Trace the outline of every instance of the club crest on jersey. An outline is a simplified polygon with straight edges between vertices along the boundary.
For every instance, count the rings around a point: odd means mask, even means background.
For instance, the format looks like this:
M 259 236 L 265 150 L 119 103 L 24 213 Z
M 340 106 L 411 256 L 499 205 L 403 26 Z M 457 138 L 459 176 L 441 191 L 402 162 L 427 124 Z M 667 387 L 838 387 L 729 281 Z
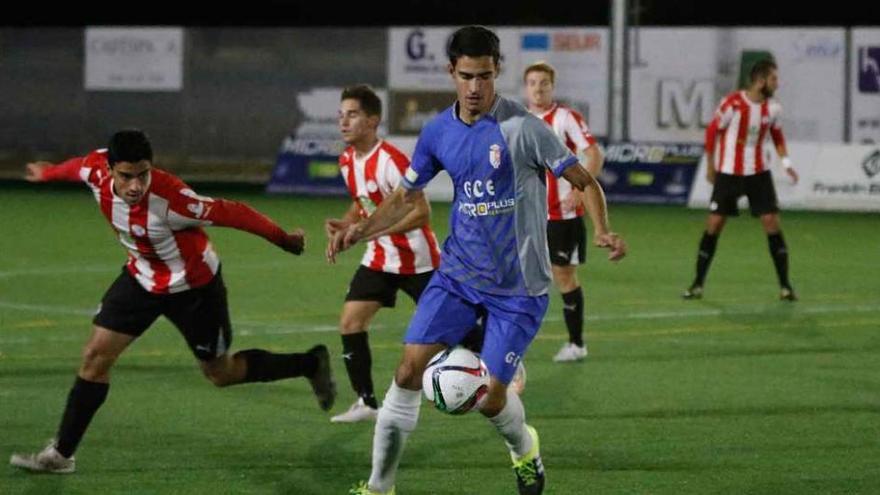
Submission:
M 378 185 L 375 181 L 371 180 L 370 180 L 366 182 L 366 188 L 369 193 L 374 193 L 378 191 Z
M 500 145 L 496 144 L 492 144 L 489 148 L 489 161 L 491 166 L 497 170 L 500 166 L 501 162 L 501 149 Z
M 191 203 L 187 204 L 187 209 L 197 218 L 202 218 L 205 212 L 205 205 L 201 201 L 196 203 Z
M 135 236 L 142 237 L 146 234 L 146 230 L 140 225 L 135 224 L 131 226 L 131 231 Z

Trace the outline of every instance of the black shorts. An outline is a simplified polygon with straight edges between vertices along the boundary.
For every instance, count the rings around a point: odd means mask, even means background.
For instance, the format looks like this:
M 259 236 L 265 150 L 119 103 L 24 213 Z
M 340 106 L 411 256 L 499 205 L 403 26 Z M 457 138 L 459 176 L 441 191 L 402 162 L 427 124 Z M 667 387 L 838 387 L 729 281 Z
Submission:
M 727 174 L 717 174 L 710 202 L 710 213 L 726 216 L 738 216 L 739 212 L 737 205 L 738 199 L 742 196 L 747 196 L 751 213 L 755 217 L 779 211 L 777 196 L 770 171 L 748 176 L 739 176 Z
M 582 216 L 573 219 L 561 220 L 549 220 L 547 226 L 548 245 L 550 256 L 551 264 L 558 266 L 565 266 L 583 264 L 586 260 L 586 252 L 587 234 Z
M 94 325 L 135 337 L 142 335 L 161 314 L 174 324 L 183 336 L 196 358 L 203 361 L 208 361 L 225 354 L 231 343 L 232 335 L 227 302 L 227 292 L 219 270 L 211 282 L 204 286 L 171 294 L 154 294 L 144 289 L 124 267 L 122 274 L 117 278 L 104 295 L 98 312 L 93 320 Z
M 429 271 L 424 273 L 408 275 L 389 273 L 373 270 L 361 264 L 352 279 L 345 301 L 373 301 L 380 302 L 383 307 L 394 307 L 396 303 L 396 296 L 398 289 L 402 290 L 416 302 L 427 285 L 433 275 L 434 271 Z

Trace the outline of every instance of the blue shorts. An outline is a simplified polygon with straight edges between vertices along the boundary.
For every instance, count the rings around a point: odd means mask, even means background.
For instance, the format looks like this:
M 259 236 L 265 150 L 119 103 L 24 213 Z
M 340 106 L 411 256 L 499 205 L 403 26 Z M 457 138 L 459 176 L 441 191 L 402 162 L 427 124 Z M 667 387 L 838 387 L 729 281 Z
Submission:
M 491 375 L 506 384 L 510 382 L 520 361 L 537 333 L 548 306 L 548 296 L 501 296 L 481 292 L 460 283 L 437 271 L 420 297 L 416 310 L 403 341 L 408 344 L 434 344 L 441 343 L 451 346 L 457 345 L 474 326 L 481 311 L 486 313 L 485 338 L 481 355 Z

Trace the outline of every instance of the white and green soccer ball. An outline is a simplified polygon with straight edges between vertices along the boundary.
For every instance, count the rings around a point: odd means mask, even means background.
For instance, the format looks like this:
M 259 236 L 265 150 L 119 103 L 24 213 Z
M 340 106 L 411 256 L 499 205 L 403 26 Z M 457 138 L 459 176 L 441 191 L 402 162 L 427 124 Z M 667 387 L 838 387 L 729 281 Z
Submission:
M 425 397 L 434 404 L 437 409 L 448 414 L 459 415 L 481 407 L 488 391 L 489 379 L 489 373 L 485 364 L 478 355 L 471 351 L 462 347 L 454 347 L 442 351 L 431 358 L 423 374 L 422 383 Z

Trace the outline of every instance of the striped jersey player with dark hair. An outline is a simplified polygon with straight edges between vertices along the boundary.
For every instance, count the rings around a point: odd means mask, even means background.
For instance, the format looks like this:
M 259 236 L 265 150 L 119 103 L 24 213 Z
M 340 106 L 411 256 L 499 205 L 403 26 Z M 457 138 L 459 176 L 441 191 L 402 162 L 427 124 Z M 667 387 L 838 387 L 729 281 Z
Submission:
M 440 255 L 436 238 L 429 225 L 431 207 L 424 197 L 409 215 L 367 243 L 361 263 L 354 275 L 345 298 L 340 321 L 344 363 L 352 386 L 359 399 L 346 411 L 331 418 L 332 422 L 350 423 L 375 419 L 378 409 L 371 373 L 372 362 L 367 333 L 370 322 L 381 307 L 395 307 L 397 291 L 402 290 L 416 302 L 439 264 Z M 371 214 L 398 185 L 409 163 L 408 157 L 387 141 L 378 137 L 378 127 L 381 120 L 382 104 L 378 96 L 368 85 L 355 85 L 342 91 L 338 122 L 341 135 L 347 146 L 339 159 L 340 171 L 353 200 L 342 218 L 325 220 L 325 230 L 330 240 L 337 233 Z
M 9 462 L 14 466 L 37 472 L 68 473 L 75 472 L 74 454 L 92 419 L 108 395 L 111 369 L 124 350 L 162 314 L 176 326 L 186 341 L 206 377 L 218 387 L 251 382 L 265 382 L 300 376 L 307 377 L 322 410 L 330 410 L 336 394 L 327 347 L 320 344 L 303 353 L 278 354 L 259 349 L 250 349 L 230 354 L 232 332 L 220 261 L 203 228 L 210 225 L 230 227 L 256 235 L 297 256 L 304 250 L 304 233 L 299 229 L 289 233 L 262 214 L 240 202 L 200 196 L 174 175 L 153 167 L 152 146 L 147 136 L 140 130 L 123 130 L 113 135 L 107 148 L 54 165 L 44 162 L 28 163 L 25 178 L 31 182 L 82 181 L 90 188 L 103 214 L 128 254 L 128 262 L 103 297 L 74 383 L 69 393 L 56 438 L 38 454 L 14 454 Z
M 695 280 L 683 294 L 684 299 L 698 299 L 702 297 L 705 279 L 715 252 L 718 240 L 728 216 L 738 216 L 737 202 L 740 197 L 747 195 L 752 216 L 759 217 L 768 240 L 768 244 L 780 287 L 780 300 L 795 301 L 797 297 L 789 279 L 789 262 L 788 251 L 781 229 L 778 202 L 767 158 L 766 142 L 771 139 L 785 171 L 795 184 L 799 179 L 788 155 L 781 124 L 781 106 L 773 97 L 779 85 L 778 70 L 774 61 L 763 60 L 756 63 L 750 71 L 750 83 L 746 90 L 733 92 L 723 99 L 706 131 L 707 180 L 714 185 L 706 227 L 700 242 L 697 259 Z
M 455 189 L 448 236 L 443 245 L 440 265 L 418 303 L 404 339 L 403 356 L 379 412 L 374 432 L 371 479 L 352 490 L 354 494 L 393 493 L 396 473 L 408 435 L 416 428 L 421 402 L 422 374 L 431 355 L 459 343 L 474 325 L 480 313 L 485 311 L 485 336 L 481 354 L 491 376 L 486 399 L 480 410 L 501 436 L 509 449 L 520 494 L 540 494 L 545 484 L 536 429 L 526 424 L 522 400 L 507 387 L 538 330 L 547 307 L 550 266 L 546 241 L 546 202 L 545 169 L 567 178 L 577 189 L 600 187 L 591 176 L 545 124 L 518 103 L 495 94 L 495 81 L 500 69 L 499 39 L 492 31 L 477 25 L 456 30 L 447 47 L 449 73 L 456 87 L 457 102 L 430 121 L 422 130 L 410 165 L 398 189 L 384 201 L 373 215 L 349 227 L 343 235 L 337 235 L 331 248 L 342 251 L 357 241 L 371 239 L 409 214 L 424 197 L 423 187 L 442 169 L 449 173 Z M 625 244 L 606 228 L 602 241 L 616 259 L 625 255 Z M 591 195 L 588 199 L 604 219 L 605 205 Z
M 584 309 L 584 296 L 577 274 L 577 266 L 586 262 L 587 235 L 583 219 L 585 213 L 583 192 L 575 188 L 565 179 L 557 179 L 549 170 L 546 175 L 548 206 L 548 218 L 547 235 L 553 280 L 563 299 L 563 314 L 570 340 L 553 356 L 556 363 L 583 360 L 588 352 L 583 335 Z M 576 111 L 555 101 L 554 96 L 556 77 L 555 69 L 546 62 L 537 62 L 524 69 L 523 77 L 529 111 L 546 122 L 572 153 L 585 156 L 586 161 L 584 165 L 593 177 L 598 177 L 601 172 L 604 158 L 582 115 Z M 604 234 L 602 221 L 592 217 L 596 212 L 590 211 L 595 239 Z M 600 193 L 602 189 L 595 188 L 587 190 L 593 193 Z

